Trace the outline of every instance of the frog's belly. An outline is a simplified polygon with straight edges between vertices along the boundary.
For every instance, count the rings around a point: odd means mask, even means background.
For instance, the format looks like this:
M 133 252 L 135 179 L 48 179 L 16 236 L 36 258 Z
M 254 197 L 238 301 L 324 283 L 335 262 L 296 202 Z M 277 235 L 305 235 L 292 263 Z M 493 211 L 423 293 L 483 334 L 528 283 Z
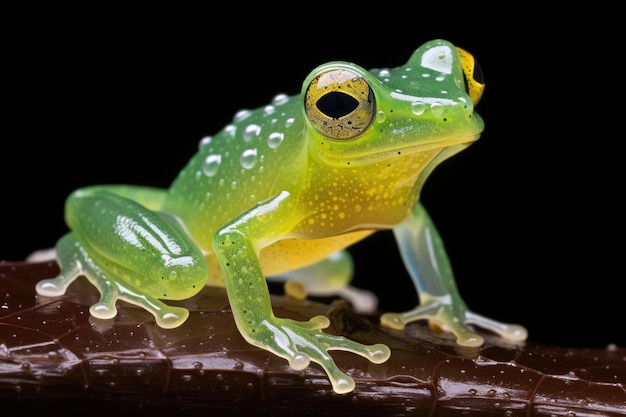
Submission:
M 347 247 L 373 233 L 373 230 L 364 230 L 321 239 L 289 239 L 281 240 L 261 250 L 259 260 L 265 276 L 277 275 L 303 267 L 326 258 L 336 251 Z M 216 286 L 224 286 L 223 277 L 215 255 L 211 252 L 206 257 L 209 263 L 210 275 L 207 281 L 207 285 Z

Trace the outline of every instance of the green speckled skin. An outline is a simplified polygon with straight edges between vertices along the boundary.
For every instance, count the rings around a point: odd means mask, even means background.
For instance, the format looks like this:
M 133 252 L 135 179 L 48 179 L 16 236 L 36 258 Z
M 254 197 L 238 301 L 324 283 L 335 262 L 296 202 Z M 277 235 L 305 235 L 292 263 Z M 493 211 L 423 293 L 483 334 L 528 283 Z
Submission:
M 66 221 L 71 231 L 59 240 L 56 248 L 61 275 L 37 284 L 38 293 L 49 296 L 61 295 L 75 278 L 84 274 L 101 292 L 101 300 L 89 309 L 96 318 L 114 318 L 117 299 L 134 303 L 153 313 L 159 325 L 167 329 L 183 324 L 189 312 L 160 301 L 190 298 L 206 284 L 225 286 L 239 330 L 248 342 L 288 360 L 293 369 L 304 369 L 313 360 L 325 369 L 336 393 L 345 393 L 354 389 L 354 381 L 336 366 L 327 351 L 344 350 L 359 354 L 378 364 L 387 360 L 392 352 L 383 344 L 367 346 L 321 331 L 330 324 L 326 317 L 316 317 L 305 323 L 274 317 L 265 279 L 269 276 L 288 276 L 295 270 L 305 287 L 346 286 L 351 273 L 346 247 L 378 230 L 393 229 L 406 265 L 419 291 L 420 305 L 409 312 L 384 314 L 381 323 L 400 329 L 413 320 L 426 319 L 439 328 L 454 333 L 460 345 L 478 346 L 483 340 L 467 326 L 475 323 L 514 341 L 527 337 L 523 327 L 495 322 L 469 311 L 458 293 L 444 247 L 426 211 L 418 201 L 423 182 L 436 165 L 478 139 L 484 123 L 474 109 L 482 91 L 482 84 L 474 79 L 474 61 L 472 56 L 443 40 L 434 40 L 419 47 L 403 67 L 368 71 L 348 62 L 331 62 L 314 69 L 304 81 L 301 96 L 279 95 L 266 107 L 238 112 L 230 124 L 212 137 L 201 140 L 200 149 L 167 190 L 121 185 L 95 186 L 76 190 L 66 201 Z

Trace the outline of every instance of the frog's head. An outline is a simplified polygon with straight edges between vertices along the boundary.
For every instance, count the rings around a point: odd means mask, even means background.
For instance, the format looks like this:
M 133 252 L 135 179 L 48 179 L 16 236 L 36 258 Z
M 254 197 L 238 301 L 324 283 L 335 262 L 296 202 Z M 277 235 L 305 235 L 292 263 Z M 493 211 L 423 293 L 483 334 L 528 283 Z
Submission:
M 416 50 L 405 65 L 391 69 L 376 69 L 368 71 L 357 65 L 345 62 L 331 62 L 318 67 L 310 73 L 303 84 L 302 93 L 306 118 L 309 127 L 311 150 L 327 164 L 335 166 L 355 166 L 388 160 L 397 156 L 453 147 L 464 147 L 477 140 L 484 127 L 483 121 L 473 109 L 481 97 L 484 86 L 480 69 L 470 54 L 446 41 L 434 40 L 423 45 Z

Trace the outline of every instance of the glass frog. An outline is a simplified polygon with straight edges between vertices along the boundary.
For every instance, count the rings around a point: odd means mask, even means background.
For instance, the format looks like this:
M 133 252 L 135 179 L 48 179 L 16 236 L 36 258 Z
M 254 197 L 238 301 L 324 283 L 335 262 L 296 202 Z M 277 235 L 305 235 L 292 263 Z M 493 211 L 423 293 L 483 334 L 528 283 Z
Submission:
M 61 296 L 76 277 L 84 276 L 100 291 L 100 301 L 89 308 L 92 315 L 100 319 L 114 318 L 118 299 L 137 305 L 152 313 L 160 327 L 173 328 L 184 324 L 189 311 L 163 302 L 190 298 L 207 285 L 225 286 L 236 325 L 248 343 L 284 358 L 294 370 L 303 370 L 315 361 L 327 374 L 335 392 L 346 393 L 356 388 L 354 380 L 339 369 L 328 352 L 334 350 L 353 352 L 379 365 L 391 357 L 390 349 L 383 344 L 366 345 L 322 331 L 331 324 L 324 315 L 304 322 L 274 316 L 266 277 L 296 275 L 312 288 L 347 286 L 352 274 L 347 247 L 379 230 L 393 230 L 402 258 L 419 294 L 420 305 L 408 312 L 382 314 L 382 324 L 398 330 L 415 320 L 427 320 L 434 326 L 455 335 L 458 345 L 479 346 L 484 340 L 471 326 L 480 326 L 514 342 L 526 339 L 524 327 L 494 321 L 469 310 L 459 294 L 442 241 L 419 199 L 423 183 L 438 164 L 477 141 L 485 125 L 474 109 L 483 91 L 482 75 L 471 54 L 444 40 L 432 40 L 417 48 L 403 67 L 370 70 L 340 60 L 318 66 L 305 78 L 300 95 L 277 95 L 271 103 L 255 110 L 240 110 L 223 130 L 203 140 L 197 153 L 167 189 L 125 185 L 90 186 L 73 191 L 66 201 L 66 222 L 71 230 L 56 243 L 56 254 L 61 274 L 39 282 L 35 290 L 43 296 Z

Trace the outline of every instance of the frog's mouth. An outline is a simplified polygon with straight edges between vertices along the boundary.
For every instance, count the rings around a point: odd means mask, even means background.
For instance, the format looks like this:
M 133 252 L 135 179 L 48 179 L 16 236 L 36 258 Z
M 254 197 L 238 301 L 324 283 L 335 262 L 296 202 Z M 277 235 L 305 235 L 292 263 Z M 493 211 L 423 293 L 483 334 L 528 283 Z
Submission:
M 448 137 L 426 143 L 400 143 L 396 146 L 387 147 L 383 150 L 372 147 L 357 149 L 352 154 L 344 153 L 339 156 L 329 157 L 324 155 L 320 155 L 326 162 L 336 166 L 353 167 L 367 165 L 384 161 L 391 161 L 398 158 L 412 156 L 416 154 L 438 154 L 436 159 L 440 162 L 468 147 L 473 143 L 478 140 L 480 136 L 480 132 L 472 135 L 468 135 Z

